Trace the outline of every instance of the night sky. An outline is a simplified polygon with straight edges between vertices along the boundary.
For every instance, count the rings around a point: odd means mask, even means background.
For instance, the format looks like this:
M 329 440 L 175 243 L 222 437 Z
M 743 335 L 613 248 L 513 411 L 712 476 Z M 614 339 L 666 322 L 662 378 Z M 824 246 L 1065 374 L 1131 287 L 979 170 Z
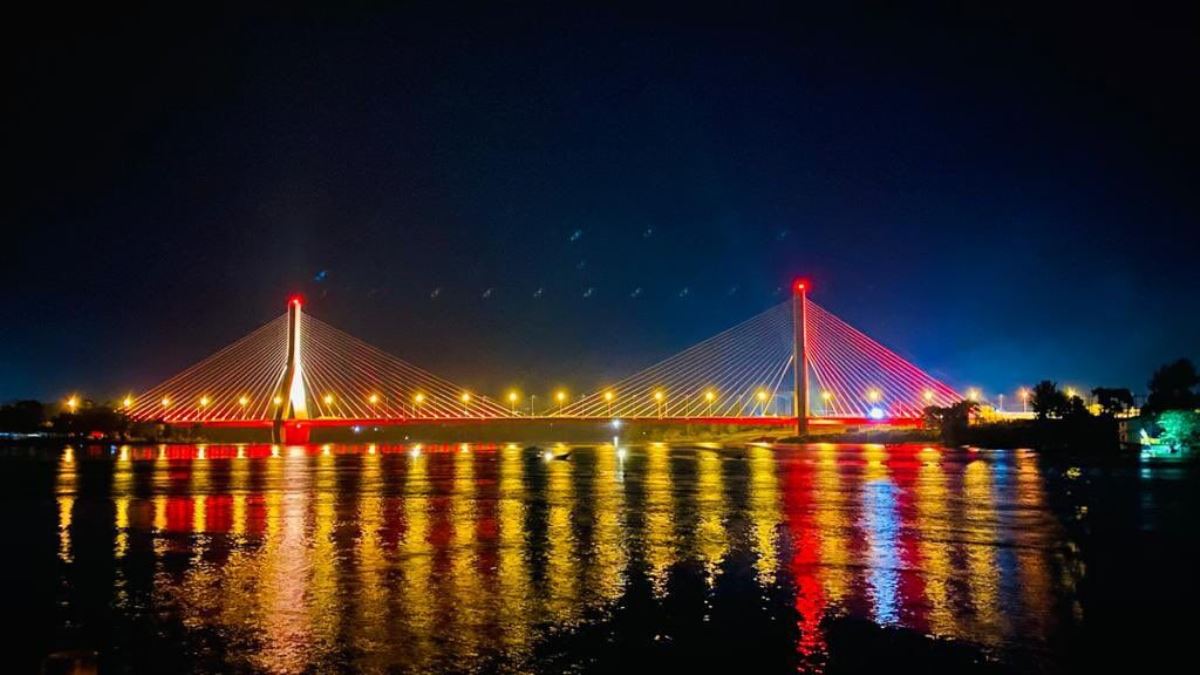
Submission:
M 1200 63 L 1200 19 L 1193 8 L 1041 10 L 994 2 L 930 8 L 911 15 L 874 5 L 838 10 L 755 8 L 731 2 L 737 13 L 700 10 L 696 4 L 658 9 L 342 9 L 269 13 L 74 15 L 65 6 L 4 28 L 6 171 L 0 305 L 0 400 L 81 393 L 99 399 L 147 388 L 283 312 L 288 294 L 302 291 L 314 316 L 477 391 L 589 389 L 647 365 L 783 300 L 794 275 L 810 277 L 816 301 L 955 387 L 980 386 L 988 396 L 1048 377 L 1081 387 L 1116 385 L 1142 390 L 1153 367 L 1180 356 L 1200 357 L 1197 67 Z

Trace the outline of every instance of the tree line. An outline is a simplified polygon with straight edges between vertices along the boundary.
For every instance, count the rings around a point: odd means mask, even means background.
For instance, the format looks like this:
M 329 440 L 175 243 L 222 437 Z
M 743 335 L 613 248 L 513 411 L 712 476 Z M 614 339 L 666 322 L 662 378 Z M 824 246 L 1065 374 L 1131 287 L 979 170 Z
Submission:
M 1190 411 L 1200 407 L 1200 396 L 1197 392 L 1200 379 L 1194 364 L 1189 359 L 1180 359 L 1156 369 L 1148 383 L 1148 393 L 1145 403 L 1140 409 L 1141 415 L 1153 415 L 1172 410 Z M 1071 396 L 1059 389 L 1056 382 L 1044 379 L 1032 388 L 1030 405 L 1038 419 L 1067 418 L 1092 415 L 1082 398 L 1077 395 Z M 1129 388 L 1097 387 L 1091 390 L 1101 415 L 1116 416 L 1129 412 L 1134 406 L 1134 396 Z
M 1031 389 L 1029 402 L 1038 424 L 1030 430 L 1038 433 L 1069 437 L 1063 430 L 1068 426 L 1076 432 L 1093 431 L 1099 423 L 1109 422 L 1108 428 L 1115 429 L 1115 419 L 1132 411 L 1136 405 L 1131 389 L 1118 387 L 1097 387 L 1091 390 L 1098 411 L 1095 415 L 1081 396 L 1063 391 L 1053 380 L 1042 380 Z M 1155 371 L 1148 382 L 1148 394 L 1138 413 L 1143 419 L 1162 423 L 1169 420 L 1169 426 L 1179 428 L 1184 421 L 1194 428 L 1195 411 L 1200 408 L 1200 376 L 1191 360 L 1183 358 L 1162 366 Z M 980 413 L 980 404 L 973 400 L 963 400 L 948 406 L 931 406 L 924 409 L 925 427 L 940 430 L 943 440 L 955 442 L 967 437 L 971 419 Z
M 131 421 L 123 411 L 115 406 L 106 404 L 98 404 L 90 400 L 82 400 L 72 409 L 62 405 L 48 404 L 35 400 L 19 400 L 0 406 L 0 432 L 20 434 L 48 433 L 52 434 L 78 436 L 96 434 L 108 437 L 118 437 L 126 435 L 131 429 Z

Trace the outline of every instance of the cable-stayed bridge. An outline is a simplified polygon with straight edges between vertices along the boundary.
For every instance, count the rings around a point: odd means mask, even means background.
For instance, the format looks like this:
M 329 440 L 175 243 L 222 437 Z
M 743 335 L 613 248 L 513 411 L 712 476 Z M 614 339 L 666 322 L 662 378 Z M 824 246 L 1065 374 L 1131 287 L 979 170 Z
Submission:
M 299 298 L 289 301 L 288 312 L 200 362 L 125 403 L 132 419 L 177 425 L 271 427 L 280 441 L 304 441 L 312 427 L 461 422 L 512 419 L 622 419 L 757 425 L 794 424 L 803 432 L 812 420 L 852 423 L 917 420 L 926 406 L 951 404 L 961 395 L 807 298 L 806 286 L 798 281 L 792 298 L 667 359 L 571 402 L 560 396 L 550 409 L 538 415 L 524 414 L 512 400 L 495 399 L 467 389 L 383 351 L 304 313 Z

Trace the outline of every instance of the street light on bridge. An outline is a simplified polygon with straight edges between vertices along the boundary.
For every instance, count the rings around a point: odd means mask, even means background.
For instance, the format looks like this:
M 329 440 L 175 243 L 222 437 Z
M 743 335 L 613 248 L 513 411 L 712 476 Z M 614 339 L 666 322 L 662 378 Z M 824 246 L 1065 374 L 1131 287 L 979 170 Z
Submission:
M 563 412 L 563 408 L 567 397 L 566 391 L 560 390 L 555 393 L 555 399 L 558 404 L 559 408 L 559 412 L 560 416 Z
M 171 400 L 168 396 L 164 396 L 160 401 L 162 408 L 169 408 L 171 404 Z
M 516 406 L 517 402 L 519 398 L 519 394 L 514 390 L 510 390 L 507 397 L 510 404 L 510 412 L 515 416 Z
M 607 414 L 610 418 L 612 415 L 612 403 L 615 397 L 614 391 L 609 390 L 604 392 L 603 397 L 607 405 Z
M 423 403 L 425 399 L 425 395 L 420 392 L 416 392 L 413 397 L 412 411 L 412 415 L 415 419 L 417 416 L 418 407 Z
M 760 416 L 766 416 L 766 403 L 768 396 L 765 391 L 760 389 L 756 392 L 756 397 L 759 402 L 760 406 Z
M 72 414 L 76 412 L 79 406 L 79 399 L 77 395 L 70 395 L 65 402 L 66 406 Z
M 821 395 L 823 410 L 824 414 L 829 414 L 830 403 L 834 396 L 832 392 L 827 390 L 823 390 L 820 395 Z
M 469 405 L 471 401 L 471 394 L 464 391 L 461 395 L 460 399 L 463 405 L 464 409 L 464 415 L 469 415 Z
M 656 390 L 653 395 L 658 407 L 658 418 L 661 419 L 663 418 L 665 394 L 662 390 Z
M 704 398 L 706 402 L 707 406 L 707 413 L 711 418 L 712 414 L 713 403 L 716 398 L 716 393 L 711 389 L 709 389 L 704 392 Z
M 127 395 L 122 402 L 122 408 L 127 411 L 131 410 L 133 406 L 134 402 L 132 395 Z

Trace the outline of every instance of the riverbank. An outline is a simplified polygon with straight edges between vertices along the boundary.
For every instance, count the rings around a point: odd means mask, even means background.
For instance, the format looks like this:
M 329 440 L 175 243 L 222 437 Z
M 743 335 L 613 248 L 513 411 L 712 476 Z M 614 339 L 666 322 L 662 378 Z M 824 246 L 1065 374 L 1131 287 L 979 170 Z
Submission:
M 1120 457 L 1137 455 L 1138 445 L 1123 442 L 1121 426 L 1116 419 L 1090 416 L 1083 419 L 1060 420 L 1014 420 L 979 422 L 963 426 L 944 429 L 924 428 L 859 428 L 842 432 L 779 436 L 775 442 L 791 444 L 820 443 L 927 443 L 956 447 L 972 447 L 992 449 L 1030 448 L 1046 454 L 1085 454 L 1093 456 Z
M 784 435 L 777 438 L 775 442 L 791 444 L 824 443 L 940 443 L 938 431 L 932 429 L 916 428 L 867 427 L 802 435 Z

